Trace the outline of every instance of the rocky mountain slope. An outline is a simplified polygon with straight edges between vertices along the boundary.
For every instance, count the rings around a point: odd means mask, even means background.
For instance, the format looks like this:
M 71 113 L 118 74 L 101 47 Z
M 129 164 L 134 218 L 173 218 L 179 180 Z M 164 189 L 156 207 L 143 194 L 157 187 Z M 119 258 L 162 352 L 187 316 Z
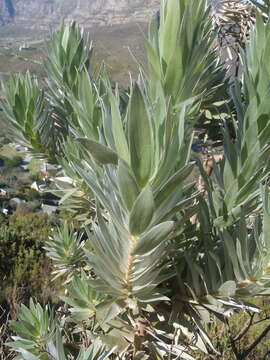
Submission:
M 113 24 L 118 24 L 129 23 L 134 21 L 138 22 L 147 20 L 158 8 L 160 0 L 0 0 L 0 24 L 5 24 L 11 22 L 22 24 L 34 29 L 40 29 L 49 27 L 59 23 L 62 19 L 69 20 L 73 19 L 83 25 L 89 26 Z

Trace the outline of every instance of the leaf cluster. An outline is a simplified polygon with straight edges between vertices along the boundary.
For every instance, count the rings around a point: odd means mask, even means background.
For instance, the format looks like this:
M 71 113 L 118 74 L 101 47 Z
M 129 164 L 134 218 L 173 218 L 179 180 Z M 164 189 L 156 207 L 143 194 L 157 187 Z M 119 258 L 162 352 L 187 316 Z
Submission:
M 225 323 L 232 312 L 242 309 L 257 312 L 259 308 L 245 301 L 251 297 L 269 295 L 270 234 L 269 161 L 270 138 L 269 123 L 269 65 L 268 61 L 269 23 L 259 16 L 246 52 L 242 52 L 243 78 L 241 82 L 235 81 L 229 92 L 236 111 L 230 114 L 234 134 L 232 138 L 225 116 L 223 124 L 223 138 L 222 159 L 218 165 L 212 157 L 212 177 L 206 172 L 202 162 L 192 154 L 191 148 L 199 119 L 209 106 L 214 108 L 217 100 L 227 101 L 229 84 L 214 45 L 215 39 L 209 11 L 204 1 L 168 0 L 161 3 L 160 28 L 155 18 L 151 23 L 146 43 L 149 69 L 140 68 L 139 80 L 131 82 L 124 109 L 119 86 L 112 86 L 103 68 L 94 80 L 85 67 L 92 47 L 83 47 L 81 34 L 75 25 L 63 27 L 53 37 L 49 50 L 50 100 L 56 112 L 69 129 L 68 136 L 62 138 L 61 156 L 56 157 L 65 170 L 62 180 L 64 200 L 83 197 L 87 215 L 93 210 L 85 223 L 85 238 L 81 238 L 66 224 L 45 244 L 48 254 L 55 264 L 56 277 L 62 275 L 66 282 L 66 295 L 61 298 L 65 303 L 56 331 L 47 325 L 48 312 L 31 302 L 30 308 L 19 308 L 21 316 L 16 329 L 21 335 L 11 346 L 17 350 L 22 359 L 53 358 L 80 358 L 85 351 L 89 359 L 95 358 L 91 350 L 83 350 L 82 346 L 95 347 L 96 340 L 101 341 L 105 358 L 111 352 L 120 359 L 192 359 L 191 352 L 197 349 L 213 356 L 217 353 L 204 326 L 215 318 Z M 200 172 L 203 190 L 191 179 L 195 167 Z M 46 344 L 39 344 L 38 339 L 43 338 L 42 323 L 46 323 L 45 335 L 50 337 Z M 27 349 L 21 345 L 30 338 L 35 342 Z M 34 316 L 38 319 L 33 327 L 26 326 Z M 66 338 L 71 339 L 72 355 Z

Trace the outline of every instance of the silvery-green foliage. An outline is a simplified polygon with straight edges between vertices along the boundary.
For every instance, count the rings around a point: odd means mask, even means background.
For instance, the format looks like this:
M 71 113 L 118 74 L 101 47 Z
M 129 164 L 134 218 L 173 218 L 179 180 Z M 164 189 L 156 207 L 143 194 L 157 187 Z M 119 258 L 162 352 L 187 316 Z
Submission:
M 73 22 L 71 25 L 65 26 L 63 22 L 60 29 L 52 33 L 49 41 L 45 43 L 45 47 L 47 58 L 45 61 L 44 65 L 50 80 L 63 91 L 66 89 L 76 92 L 78 88 L 78 77 L 81 72 L 89 68 L 90 61 L 92 50 L 92 45 L 86 37 L 82 29 Z
M 57 324 L 57 319 L 53 313 L 52 310 L 47 307 L 43 309 L 40 304 L 36 304 L 30 299 L 30 305 L 27 307 L 23 305 L 17 307 L 17 321 L 11 321 L 11 329 L 16 332 L 16 336 L 12 337 L 14 341 L 8 344 L 14 350 L 20 354 L 17 359 L 36 359 L 42 358 L 39 356 L 40 351 L 46 350 L 48 344 L 52 342 L 55 335 Z M 47 357 L 42 357 L 44 359 L 50 359 Z
M 87 241 L 84 245 L 66 225 L 46 246 L 49 255 L 56 264 L 56 272 L 69 276 L 63 299 L 69 308 L 59 319 L 56 332 L 47 325 L 45 330 L 37 327 L 32 338 L 32 328 L 25 324 L 37 312 L 37 320 L 46 317 L 47 311 L 31 303 L 30 310 L 24 307 L 18 311 L 22 315 L 15 324 L 16 332 L 25 340 L 33 342 L 34 349 L 23 346 L 22 339 L 14 339 L 13 348 L 19 340 L 20 354 L 27 359 L 45 358 L 51 354 L 56 358 L 65 359 L 69 350 L 66 340 L 67 332 L 71 332 L 77 353 L 70 358 L 92 359 L 91 350 L 78 350 L 83 340 L 94 345 L 99 340 L 120 359 L 141 356 L 146 359 L 192 359 L 190 352 L 199 349 L 206 353 L 215 354 L 215 349 L 203 325 L 216 317 L 223 321 L 236 309 L 259 310 L 244 301 L 248 297 L 269 295 L 270 238 L 269 225 L 270 208 L 268 183 L 270 138 L 268 93 L 270 88 L 268 66 L 269 23 L 259 18 L 243 57 L 243 81 L 232 86 L 232 96 L 236 110 L 233 138 L 224 122 L 224 158 L 219 165 L 213 161 L 213 178 L 207 176 L 200 161 L 194 162 L 191 150 L 195 121 L 200 112 L 217 100 L 215 91 L 225 91 L 224 71 L 213 48 L 214 40 L 212 25 L 204 1 L 168 0 L 162 2 L 160 29 L 154 19 L 150 26 L 147 48 L 149 70 L 141 70 L 138 82 L 131 81 L 125 110 L 121 108 L 121 98 L 118 86 L 112 87 L 105 72 L 94 82 L 83 66 L 63 77 L 55 73 L 59 61 L 50 59 L 52 84 L 58 84 L 63 96 L 55 107 L 63 109 L 70 132 L 62 147 L 63 156 L 58 158 L 74 188 L 67 191 L 66 198 L 72 199 L 73 190 L 82 191 L 95 209 L 86 226 Z M 73 33 L 79 34 L 77 27 L 61 28 L 60 35 L 55 37 L 51 54 L 55 53 L 59 44 L 63 57 L 70 60 L 67 43 L 72 50 L 77 48 Z M 190 176 L 197 165 L 204 181 L 205 192 L 200 192 Z M 37 354 L 40 335 L 50 338 L 46 354 Z M 81 62 L 85 61 L 84 51 L 78 46 L 78 55 Z M 86 263 L 83 271 L 73 271 L 82 261 Z M 56 89 L 54 85 L 51 89 L 51 100 L 56 97 Z M 102 348 L 106 357 L 109 350 Z
M 45 250 L 47 250 L 47 256 L 52 260 L 54 265 L 54 269 L 53 274 L 55 275 L 54 280 L 60 276 L 64 278 L 68 282 L 79 269 L 83 266 L 84 262 L 84 255 L 83 248 L 85 243 L 82 239 L 83 233 L 79 234 L 75 232 L 72 225 L 70 226 L 66 221 L 62 227 L 57 229 L 55 232 L 48 240 L 45 244 Z
M 7 82 L 2 82 L 1 86 L 5 98 L 1 100 L 1 106 L 5 112 L 4 120 L 9 130 L 9 134 L 10 138 L 28 148 L 33 154 L 45 156 L 53 161 L 60 152 L 60 143 L 62 138 L 66 136 L 67 132 L 66 125 L 61 118 L 53 116 L 53 109 L 46 99 L 44 92 L 40 88 L 37 79 L 31 77 L 28 71 L 25 75 L 11 76 Z
M 243 69 L 243 83 L 242 85 L 236 81 L 232 89 L 232 96 L 236 107 L 237 115 L 234 122 L 235 139 L 231 138 L 228 127 L 224 125 L 224 151 L 226 160 L 220 168 L 216 168 L 215 171 L 218 186 L 213 187 L 213 184 L 209 184 L 208 190 L 213 200 L 212 214 L 215 218 L 214 224 L 220 227 L 227 226 L 233 223 L 238 219 L 260 209 L 262 204 L 260 192 L 260 183 L 266 180 L 269 175 L 269 138 L 270 134 L 269 129 L 269 114 L 270 110 L 267 93 L 269 90 L 269 63 L 267 54 L 264 50 L 268 48 L 269 38 L 269 21 L 265 25 L 259 14 L 255 28 L 251 34 L 251 41 L 247 46 L 246 51 L 242 53 Z M 208 185 L 208 179 L 204 180 Z
M 51 310 L 47 306 L 44 310 L 41 305 L 30 300 L 29 309 L 23 305 L 17 308 L 18 321 L 11 321 L 11 328 L 16 332 L 17 336 L 13 336 L 13 342 L 7 344 L 17 353 L 16 360 L 88 360 L 103 360 L 107 359 L 114 349 L 109 349 L 98 340 L 97 339 L 92 342 L 90 346 L 78 346 L 75 351 L 71 349 L 67 351 L 68 339 L 64 334 L 59 317 Z
M 170 99 L 172 110 L 179 107 L 183 101 L 191 100 L 195 102 L 188 112 L 192 120 L 191 131 L 197 125 L 201 132 L 205 127 L 210 134 L 212 129 L 217 129 L 220 119 L 220 112 L 227 113 L 226 103 L 229 101 L 227 92 L 229 80 L 218 53 L 213 21 L 210 8 L 206 8 L 206 1 L 173 1 L 161 1 L 160 21 L 154 18 L 151 22 L 146 45 L 148 64 L 144 74 L 147 79 L 146 86 L 149 87 L 155 112 L 163 114 L 163 96 L 166 100 Z

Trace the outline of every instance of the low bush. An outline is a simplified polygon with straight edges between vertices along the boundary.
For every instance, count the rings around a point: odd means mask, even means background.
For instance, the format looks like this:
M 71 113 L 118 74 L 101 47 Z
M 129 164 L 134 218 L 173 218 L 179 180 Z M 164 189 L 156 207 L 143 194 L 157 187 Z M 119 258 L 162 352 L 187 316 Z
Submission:
M 0 158 L 0 166 L 3 167 L 5 166 L 8 160 L 8 158 L 4 156 L 1 155 Z
M 29 179 L 34 182 L 34 181 L 38 181 L 42 179 L 42 177 L 40 173 L 38 172 L 34 172 L 36 173 L 32 173 L 29 175 Z
M 0 277 L 2 281 L 0 285 L 0 303 L 8 302 L 12 317 L 15 312 L 15 307 L 16 303 L 27 302 L 30 297 L 35 297 L 42 302 L 46 301 L 53 294 L 53 287 L 51 283 L 51 263 L 49 259 L 45 257 L 45 252 L 43 249 L 44 244 L 50 234 L 55 224 L 55 220 L 44 213 L 25 213 L 20 216 L 20 212 L 16 212 L 8 218 L 8 223 L 1 225 L 0 232 Z
M 20 166 L 23 162 L 23 158 L 20 156 L 14 156 L 13 158 L 9 158 L 5 156 L 0 156 L 0 166 L 9 169 L 11 168 Z
M 26 188 L 21 189 L 21 191 L 23 198 L 27 201 L 39 200 L 40 198 L 40 193 L 36 190 L 28 187 L 24 187 Z

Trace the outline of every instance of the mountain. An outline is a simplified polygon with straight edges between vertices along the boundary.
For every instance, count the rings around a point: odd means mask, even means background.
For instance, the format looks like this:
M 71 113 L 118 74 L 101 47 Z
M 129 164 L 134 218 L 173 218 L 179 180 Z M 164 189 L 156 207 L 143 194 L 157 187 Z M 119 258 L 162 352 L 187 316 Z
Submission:
M 51 26 L 58 25 L 61 20 L 74 20 L 83 25 L 89 26 L 115 24 L 121 24 L 133 22 L 145 22 L 158 9 L 160 0 L 0 0 L 0 25 L 12 22 L 26 26 L 33 29 L 40 29 L 47 28 Z

